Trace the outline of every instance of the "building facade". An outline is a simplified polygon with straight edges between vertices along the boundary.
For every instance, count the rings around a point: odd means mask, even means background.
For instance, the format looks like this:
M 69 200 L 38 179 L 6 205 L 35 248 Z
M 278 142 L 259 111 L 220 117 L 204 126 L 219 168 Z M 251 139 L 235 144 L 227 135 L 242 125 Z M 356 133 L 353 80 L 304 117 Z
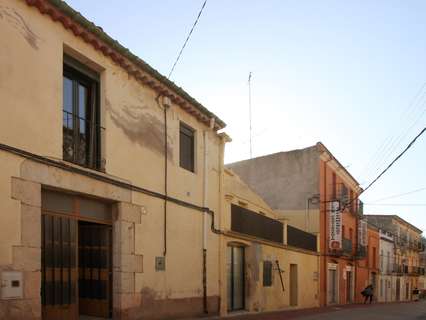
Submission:
M 377 297 L 379 302 L 390 302 L 395 301 L 395 287 L 396 281 L 394 273 L 393 275 L 394 261 L 395 260 L 394 255 L 395 250 L 394 243 L 394 238 L 392 234 L 384 230 L 380 230 L 379 237 L 380 235 L 380 271 L 379 280 L 378 293 Z
M 421 242 L 422 242 L 424 250 L 420 253 L 420 269 L 419 284 L 418 288 L 420 291 L 421 297 L 426 297 L 426 249 L 426 242 L 425 238 L 422 238 Z
M 309 148 L 279 153 L 233 163 L 226 166 L 236 172 L 241 178 L 246 183 L 270 205 L 272 209 L 278 213 L 279 217 L 287 219 L 289 224 L 305 231 L 318 234 L 320 239 L 320 305 L 344 304 L 354 302 L 355 298 L 356 274 L 356 260 L 366 256 L 366 247 L 360 247 L 359 234 L 359 226 L 362 219 L 362 204 L 356 199 L 361 190 L 358 183 L 321 142 Z
M 421 239 L 422 231 L 413 225 L 396 215 L 367 215 L 368 222 L 387 232 L 392 234 L 394 239 L 394 256 L 392 272 L 394 281 L 392 285 L 394 289 L 393 293 L 395 301 L 408 301 L 412 300 L 412 291 L 419 286 L 419 278 L 422 272 L 420 261 L 420 253 L 424 248 Z
M 378 292 L 379 274 L 379 256 L 380 244 L 379 229 L 371 225 L 367 225 L 367 240 L 365 249 L 361 246 L 363 253 L 358 256 L 356 260 L 356 278 L 357 276 L 356 285 L 356 297 L 355 302 L 360 303 L 364 302 L 364 298 L 361 293 L 366 286 L 371 285 L 373 286 L 374 301 L 375 299 L 377 301 Z M 364 256 L 364 250 L 366 253 Z
M 2 283 L 0 305 L 0 319 L 77 319 L 81 315 L 120 319 L 186 317 L 219 313 L 220 296 L 219 281 L 219 236 L 211 225 L 212 219 L 218 216 L 222 206 L 221 185 L 225 136 L 217 133 L 225 124 L 195 100 L 61 1 L 0 0 L 0 97 L 3 115 L 0 119 L 0 272 Z
M 224 170 L 224 192 L 225 196 L 223 213 L 220 218 L 219 224 L 221 228 L 221 282 L 221 314 L 225 315 L 237 311 L 261 312 L 287 309 L 292 308 L 310 308 L 319 306 L 319 284 L 318 273 L 319 255 L 316 235 L 308 233 L 288 225 L 286 219 L 277 219 L 277 214 L 231 170 Z

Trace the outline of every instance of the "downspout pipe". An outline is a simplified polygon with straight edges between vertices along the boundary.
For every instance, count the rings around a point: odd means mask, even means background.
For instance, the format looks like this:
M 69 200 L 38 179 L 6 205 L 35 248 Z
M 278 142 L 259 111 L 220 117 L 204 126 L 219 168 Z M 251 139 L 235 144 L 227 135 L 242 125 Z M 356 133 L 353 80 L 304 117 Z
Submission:
M 162 102 L 160 102 L 161 94 L 159 94 L 155 99 L 158 106 L 163 109 L 164 123 L 164 197 L 164 202 L 163 206 L 164 210 L 163 213 L 164 220 L 163 229 L 163 245 L 164 243 L 163 252 L 163 256 L 165 257 L 167 253 L 167 210 L 168 188 L 168 133 L 167 114 L 167 110 L 170 106 L 170 101 L 168 97 L 163 96 Z
M 203 309 L 205 314 L 208 314 L 207 293 L 207 236 L 209 227 L 208 224 L 208 216 L 210 213 L 206 210 L 203 215 L 202 220 L 202 246 L 203 268 L 203 274 L 202 278 L 203 286 Z M 211 118 L 209 130 L 204 130 L 203 133 L 204 158 L 203 173 L 203 207 L 207 209 L 208 199 L 208 155 L 209 157 L 208 148 L 208 133 L 214 130 L 215 122 L 215 118 Z

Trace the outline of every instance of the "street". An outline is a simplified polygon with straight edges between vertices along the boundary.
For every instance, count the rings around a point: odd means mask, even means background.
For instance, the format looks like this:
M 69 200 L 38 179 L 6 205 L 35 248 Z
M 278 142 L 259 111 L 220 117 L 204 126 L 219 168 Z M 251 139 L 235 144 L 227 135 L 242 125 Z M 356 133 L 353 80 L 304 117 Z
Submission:
M 367 305 L 351 305 L 339 307 L 332 307 L 300 310 L 277 312 L 265 314 L 253 315 L 241 315 L 228 317 L 229 319 L 236 320 L 241 320 L 245 319 L 252 320 L 285 320 L 290 319 L 313 320 L 358 320 L 362 319 L 369 320 L 379 320 L 386 319 L 395 320 L 399 319 L 404 320 L 426 320 L 426 301 L 420 301 L 422 302 L 400 303 L 379 304 Z
M 353 308 L 345 309 L 327 313 L 313 315 L 299 318 L 306 320 L 314 320 L 328 319 L 326 320 L 341 319 L 349 320 L 356 319 L 376 320 L 383 319 L 402 319 L 406 320 L 411 319 L 422 319 L 426 320 L 426 301 L 421 301 L 423 302 L 409 303 L 366 305 L 360 305 Z

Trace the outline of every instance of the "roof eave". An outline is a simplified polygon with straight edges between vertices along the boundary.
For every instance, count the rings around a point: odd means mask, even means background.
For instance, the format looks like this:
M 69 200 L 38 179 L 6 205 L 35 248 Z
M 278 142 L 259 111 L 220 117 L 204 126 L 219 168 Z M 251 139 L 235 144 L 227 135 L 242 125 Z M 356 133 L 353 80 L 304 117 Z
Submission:
M 138 71 L 134 67 L 139 68 L 157 81 L 150 79 L 144 79 L 145 83 L 160 92 L 168 96 L 173 102 L 178 104 L 189 113 L 194 115 L 188 106 L 185 108 L 187 104 L 194 106 L 202 115 L 199 120 L 208 125 L 213 117 L 215 120 L 215 129 L 218 130 L 222 129 L 226 126 L 225 122 L 215 115 L 187 93 L 186 91 L 164 76 L 144 61 L 111 37 L 104 31 L 75 10 L 62 0 L 26 0 L 27 5 L 37 7 L 42 14 L 48 14 L 55 21 L 61 22 L 66 29 L 71 29 L 76 36 L 80 36 L 87 42 L 91 44 L 96 49 L 102 51 L 104 55 L 108 55 L 117 63 L 132 75 L 138 79 Z M 92 37 L 79 32 L 68 19 L 79 25 L 92 35 Z M 56 9 L 68 18 L 59 15 L 54 9 Z M 94 35 L 98 39 L 93 38 Z M 105 49 L 105 45 L 109 47 Z

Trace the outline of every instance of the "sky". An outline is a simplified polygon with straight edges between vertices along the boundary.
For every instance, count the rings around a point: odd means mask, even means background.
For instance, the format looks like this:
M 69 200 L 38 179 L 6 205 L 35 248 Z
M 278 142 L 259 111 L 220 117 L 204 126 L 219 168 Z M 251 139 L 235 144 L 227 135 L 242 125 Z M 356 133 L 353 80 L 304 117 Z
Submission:
M 226 131 L 234 140 L 227 145 L 225 159 L 227 163 L 249 158 L 248 74 L 252 71 L 252 137 L 253 157 L 310 146 L 320 140 L 364 187 L 377 176 L 426 124 L 426 42 L 423 35 L 426 28 L 426 1 L 395 1 L 389 0 L 361 1 L 209 0 L 174 72 L 171 79 L 227 123 Z M 204 0 L 113 1 L 67 0 L 70 5 L 160 72 L 167 76 Z M 426 133 L 388 172 L 361 197 L 365 204 L 365 214 L 395 214 L 426 231 Z

